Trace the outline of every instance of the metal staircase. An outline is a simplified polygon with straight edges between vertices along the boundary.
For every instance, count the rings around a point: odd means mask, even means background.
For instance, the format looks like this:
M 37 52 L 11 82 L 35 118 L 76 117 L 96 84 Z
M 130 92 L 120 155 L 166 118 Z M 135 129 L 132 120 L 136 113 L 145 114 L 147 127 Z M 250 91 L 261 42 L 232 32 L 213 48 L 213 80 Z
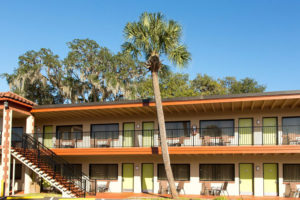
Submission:
M 75 169 L 72 165 L 39 142 L 38 140 L 31 136 L 27 134 L 23 134 L 21 137 L 12 137 L 12 145 L 11 154 L 18 160 L 29 168 L 34 172 L 53 186 L 61 192 L 62 192 L 63 196 L 70 197 L 86 197 L 87 185 L 90 185 L 88 176 L 81 172 L 75 171 Z

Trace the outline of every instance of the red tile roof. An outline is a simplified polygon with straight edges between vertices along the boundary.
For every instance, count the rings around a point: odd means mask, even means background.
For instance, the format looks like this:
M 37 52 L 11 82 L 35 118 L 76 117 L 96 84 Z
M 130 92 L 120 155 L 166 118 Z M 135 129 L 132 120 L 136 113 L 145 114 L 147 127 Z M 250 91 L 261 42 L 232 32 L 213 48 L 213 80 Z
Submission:
M 31 106 L 37 105 L 37 104 L 29 100 L 28 100 L 25 98 L 12 92 L 0 92 L 0 98 L 6 98 L 11 99 L 27 104 Z

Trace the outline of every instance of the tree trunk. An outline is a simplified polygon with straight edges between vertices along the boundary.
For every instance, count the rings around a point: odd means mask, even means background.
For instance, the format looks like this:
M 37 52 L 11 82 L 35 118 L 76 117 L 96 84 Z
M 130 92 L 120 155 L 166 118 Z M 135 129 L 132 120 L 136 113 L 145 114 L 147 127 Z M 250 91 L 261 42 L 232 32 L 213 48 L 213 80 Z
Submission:
M 173 198 L 178 198 L 178 194 L 176 190 L 174 179 L 171 167 L 169 154 L 168 149 L 166 133 L 165 122 L 163 110 L 162 105 L 160 90 L 159 85 L 159 81 L 158 72 L 156 71 L 151 71 L 152 75 L 153 86 L 155 99 L 157 113 L 157 117 L 159 126 L 159 128 L 161 143 L 162 155 L 166 173 L 172 197 Z

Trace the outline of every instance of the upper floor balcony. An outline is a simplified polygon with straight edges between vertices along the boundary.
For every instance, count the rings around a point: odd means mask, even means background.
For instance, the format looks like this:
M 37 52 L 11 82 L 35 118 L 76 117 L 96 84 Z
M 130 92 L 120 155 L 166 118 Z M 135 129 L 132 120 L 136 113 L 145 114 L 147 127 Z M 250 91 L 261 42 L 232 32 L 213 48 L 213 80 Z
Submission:
M 257 146 L 292 145 L 300 145 L 300 126 L 261 126 L 257 127 L 227 127 L 219 128 L 219 127 L 203 128 L 167 129 L 167 142 L 169 147 L 190 147 L 213 146 Z M 119 148 L 142 147 L 160 147 L 160 140 L 159 131 L 151 129 L 147 130 L 100 131 L 88 132 L 67 132 L 45 133 L 34 133 L 35 137 L 46 146 L 50 148 Z M 20 142 L 15 136 L 12 142 Z

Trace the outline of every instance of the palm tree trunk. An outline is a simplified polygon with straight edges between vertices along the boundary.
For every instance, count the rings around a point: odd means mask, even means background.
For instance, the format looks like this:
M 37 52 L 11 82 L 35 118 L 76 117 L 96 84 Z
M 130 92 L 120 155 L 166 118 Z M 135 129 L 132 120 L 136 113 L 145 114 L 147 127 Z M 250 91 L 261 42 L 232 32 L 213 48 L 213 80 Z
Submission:
M 159 81 L 158 72 L 154 71 L 151 71 L 152 75 L 153 86 L 155 99 L 157 113 L 157 117 L 159 126 L 159 130 L 160 134 L 161 142 L 162 155 L 165 168 L 166 174 L 168 180 L 172 198 L 177 198 L 178 194 L 176 190 L 174 179 L 171 167 L 169 154 L 168 149 L 166 133 L 165 122 L 163 110 L 162 105 L 160 90 L 159 85 Z

